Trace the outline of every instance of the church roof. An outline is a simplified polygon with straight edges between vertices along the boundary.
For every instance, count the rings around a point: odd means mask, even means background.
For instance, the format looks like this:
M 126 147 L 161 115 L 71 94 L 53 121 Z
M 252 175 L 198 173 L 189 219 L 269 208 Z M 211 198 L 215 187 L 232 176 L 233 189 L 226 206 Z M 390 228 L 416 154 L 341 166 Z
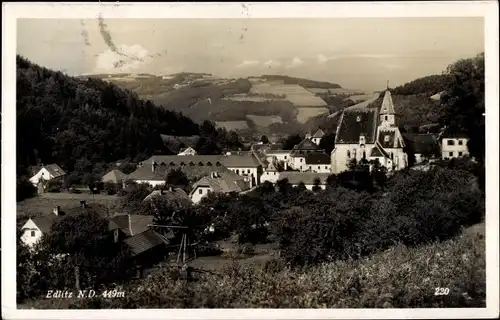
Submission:
M 344 110 L 341 116 L 337 130 L 335 141 L 335 144 L 347 144 L 358 143 L 360 135 L 364 135 L 366 143 L 372 143 L 376 140 L 377 122 L 378 116 L 376 108 L 369 108 L 371 109 L 359 110 Z
M 324 130 L 318 129 L 314 135 L 313 134 L 312 138 L 321 138 L 326 134 L 322 131 Z
M 393 103 L 390 91 L 388 90 L 386 90 L 384 96 L 381 108 L 380 110 L 380 114 L 383 115 L 395 114 L 394 106 Z
M 389 154 L 388 154 L 380 144 L 378 141 L 377 141 L 371 151 L 370 157 L 381 157 L 390 158 Z
M 293 147 L 293 150 L 320 150 L 319 146 L 317 145 L 308 138 L 306 138 L 298 144 Z

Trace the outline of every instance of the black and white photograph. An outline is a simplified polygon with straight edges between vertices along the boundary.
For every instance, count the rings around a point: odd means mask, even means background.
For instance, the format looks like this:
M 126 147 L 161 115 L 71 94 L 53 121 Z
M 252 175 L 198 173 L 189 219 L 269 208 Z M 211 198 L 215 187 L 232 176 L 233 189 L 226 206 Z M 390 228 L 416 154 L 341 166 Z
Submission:
M 499 315 L 498 168 L 498 3 L 493 1 L 463 2 L 227 3 L 2 3 L 2 319 L 114 318 L 118 319 L 199 318 L 223 319 L 348 318 L 493 318 Z

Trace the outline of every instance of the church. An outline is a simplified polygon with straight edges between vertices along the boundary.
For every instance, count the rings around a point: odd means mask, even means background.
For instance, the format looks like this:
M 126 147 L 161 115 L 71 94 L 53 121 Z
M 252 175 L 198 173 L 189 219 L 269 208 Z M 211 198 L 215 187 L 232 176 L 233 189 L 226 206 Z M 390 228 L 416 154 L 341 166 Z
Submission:
M 382 105 L 375 107 L 359 109 L 344 109 L 340 117 L 336 130 L 335 147 L 331 153 L 331 170 L 335 175 L 348 169 L 349 164 L 354 158 L 358 162 L 365 158 L 367 161 L 376 160 L 390 171 L 404 169 L 408 164 L 407 154 L 402 150 L 405 146 L 402 136 L 399 129 L 396 124 L 396 115 L 390 91 L 387 89 L 384 94 Z

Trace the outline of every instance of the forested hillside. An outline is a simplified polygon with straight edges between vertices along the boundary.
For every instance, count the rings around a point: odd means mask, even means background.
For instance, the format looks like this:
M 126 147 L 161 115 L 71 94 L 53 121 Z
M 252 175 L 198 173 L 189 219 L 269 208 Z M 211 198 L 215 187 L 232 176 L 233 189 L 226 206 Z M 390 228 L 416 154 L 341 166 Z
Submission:
M 433 95 L 442 91 L 446 88 L 449 83 L 450 79 L 449 75 L 445 74 L 439 75 L 432 75 L 416 79 L 401 86 L 391 89 L 392 95 L 409 95 L 428 94 Z
M 199 126 L 190 119 L 181 114 L 156 107 L 152 102 L 140 100 L 136 94 L 98 79 L 80 79 L 68 76 L 37 65 L 17 55 L 17 150 L 18 174 L 26 174 L 25 170 L 28 166 L 44 163 L 57 163 L 69 172 L 75 170 L 84 172 L 91 169 L 95 163 L 106 163 L 125 158 L 138 159 L 156 152 L 164 151 L 164 147 L 159 134 L 178 135 L 194 135 L 199 133 Z

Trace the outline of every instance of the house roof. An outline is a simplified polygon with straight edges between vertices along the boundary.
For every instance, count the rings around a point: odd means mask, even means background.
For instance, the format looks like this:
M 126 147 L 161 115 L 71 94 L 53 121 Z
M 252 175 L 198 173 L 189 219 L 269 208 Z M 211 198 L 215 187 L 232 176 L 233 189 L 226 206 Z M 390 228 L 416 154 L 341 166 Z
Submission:
M 257 160 L 251 153 L 241 151 L 241 154 L 221 155 L 188 155 L 180 157 L 176 155 L 172 156 L 156 155 L 144 161 L 143 160 L 143 164 L 149 163 L 150 165 L 154 161 L 158 164 L 164 163 L 167 164 L 173 163 L 178 166 L 182 162 L 185 164 L 192 162 L 195 164 L 200 164 L 198 163 L 206 164 L 210 162 L 215 165 L 218 162 L 227 167 L 256 167 L 260 166 Z
M 174 188 L 171 190 L 155 190 L 144 199 L 144 201 L 149 201 L 153 199 L 164 199 L 170 202 L 174 202 L 180 205 L 187 205 L 191 204 L 191 200 L 188 195 L 183 189 L 179 188 Z
M 265 171 L 270 172 L 275 172 L 279 171 L 277 169 L 272 162 L 270 163 L 269 163 L 265 170 Z
M 268 144 L 254 144 L 251 146 L 251 150 L 256 151 L 269 151 L 280 150 L 283 148 L 283 144 L 279 143 L 272 143 Z
M 104 182 L 111 182 L 116 183 L 120 182 L 125 179 L 127 175 L 122 172 L 122 171 L 115 169 L 113 170 L 112 170 L 103 176 L 101 180 Z
M 359 143 L 360 135 L 364 135 L 366 143 L 372 143 L 376 140 L 377 121 L 378 115 L 377 108 L 367 108 L 363 110 L 348 110 L 344 109 L 340 118 L 335 139 L 335 144 L 348 144 Z
M 67 216 L 80 214 L 85 213 L 90 214 L 94 213 L 98 214 L 101 218 L 108 218 L 109 216 L 107 208 L 105 206 L 97 204 L 93 204 L 84 208 L 80 207 L 76 207 L 68 209 L 59 209 L 60 215 L 56 215 L 52 212 L 44 216 L 39 216 L 31 218 L 31 219 L 40 230 L 44 233 L 50 233 L 52 225 L 56 222 L 62 219 Z
M 202 178 L 194 184 L 191 193 L 192 195 L 198 187 L 209 187 L 215 192 L 229 193 L 232 192 L 240 192 L 249 188 L 243 177 L 238 176 L 236 177 L 222 173 L 218 178 L 213 178 L 210 176 L 206 176 Z
M 55 178 L 60 177 L 66 175 L 66 172 L 60 167 L 56 164 L 48 164 L 50 165 L 46 165 L 42 168 L 44 168 Z
M 179 153 L 182 153 L 187 151 L 194 152 L 196 155 L 196 150 L 194 148 L 190 147 L 184 147 L 186 148 L 181 148 L 179 151 Z
M 148 225 L 153 224 L 153 215 L 132 215 L 134 214 L 129 215 L 125 214 L 126 215 L 119 215 L 114 217 L 110 219 L 114 224 L 110 224 L 110 230 L 112 230 L 115 225 L 121 230 L 128 236 L 133 236 L 137 234 L 141 233 L 149 229 Z
M 186 175 L 189 180 L 198 179 L 203 176 L 210 174 L 210 172 L 232 172 L 226 167 L 219 161 L 212 162 L 212 161 L 201 162 L 185 161 L 175 162 L 168 162 L 164 165 L 158 165 L 153 173 L 151 162 L 143 165 L 127 176 L 127 179 L 138 180 L 160 181 L 164 181 L 170 171 L 179 169 Z M 192 156 L 175 156 L 179 158 L 189 158 Z
M 124 241 L 125 244 L 128 245 L 131 250 L 133 256 L 136 256 L 149 250 L 156 247 L 168 244 L 167 240 L 163 238 L 157 233 L 150 229 L 127 238 Z
M 461 138 L 468 139 L 468 135 L 464 133 L 460 132 L 444 132 L 441 136 L 440 138 L 442 139 L 445 138 Z
M 305 139 L 301 141 L 301 142 L 293 147 L 293 150 L 321 150 L 321 148 L 311 140 L 308 138 Z
M 378 141 L 377 142 L 376 140 L 375 145 L 371 150 L 370 158 L 371 157 L 381 157 L 390 158 L 389 154 L 384 149 Z
M 405 136 L 413 148 L 414 154 L 440 154 L 440 149 L 437 137 L 437 135 L 433 134 L 405 134 Z
M 315 164 L 327 165 L 331 164 L 331 157 L 324 153 L 318 153 L 316 154 L 310 154 L 305 156 L 305 163 L 308 165 L 317 165 Z
M 380 114 L 383 115 L 395 114 L 394 106 L 393 103 L 390 91 L 388 90 L 386 90 L 384 96 L 380 110 Z
M 287 179 L 289 183 L 293 185 L 297 185 L 301 182 L 307 185 L 311 185 L 314 184 L 315 179 L 320 178 L 320 184 L 326 184 L 327 179 L 332 173 L 325 173 L 303 172 L 280 172 L 279 177 L 280 180 Z
M 312 138 L 321 138 L 326 134 L 322 131 L 324 130 L 318 129 L 314 135 L 313 134 Z

